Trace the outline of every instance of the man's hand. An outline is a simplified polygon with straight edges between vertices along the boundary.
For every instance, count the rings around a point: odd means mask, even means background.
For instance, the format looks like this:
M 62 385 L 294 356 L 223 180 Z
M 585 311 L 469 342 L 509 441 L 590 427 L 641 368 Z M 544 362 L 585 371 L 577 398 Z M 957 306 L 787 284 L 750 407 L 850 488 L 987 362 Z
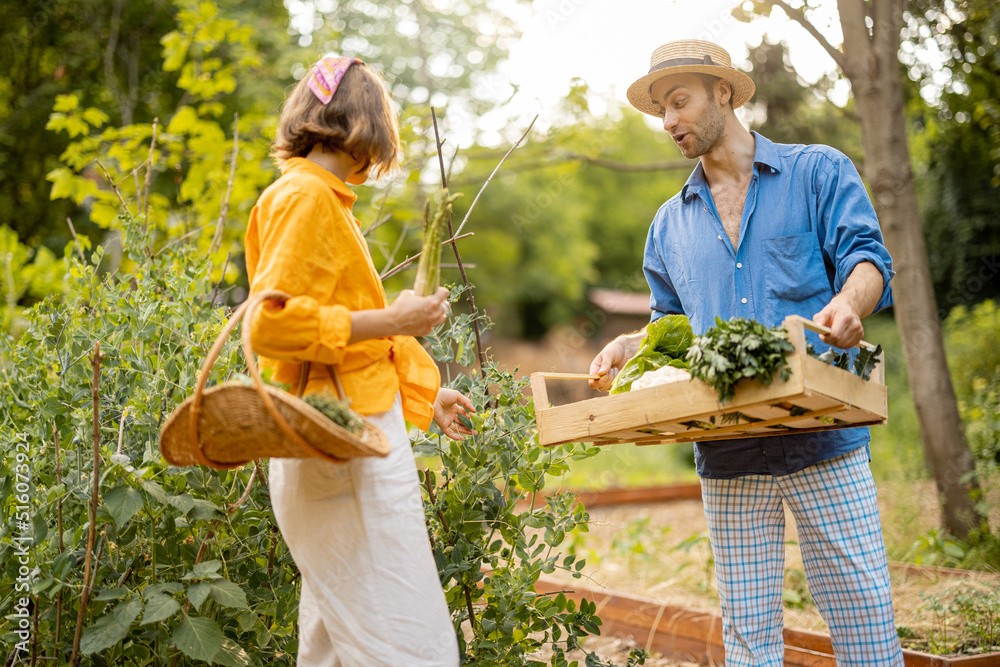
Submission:
M 590 367 L 590 374 L 599 375 L 598 379 L 589 380 L 590 387 L 606 392 L 610 390 L 617 374 L 625 363 L 637 353 L 645 334 L 641 331 L 631 334 L 620 336 L 609 343 L 595 358 Z
M 872 313 L 880 299 L 884 286 L 884 280 L 880 271 L 874 264 L 866 261 L 856 265 L 849 276 L 842 289 L 824 308 L 812 317 L 815 322 L 831 329 L 831 334 L 819 336 L 824 343 L 845 349 L 855 346 L 862 340 L 864 333 L 861 319 Z
M 832 333 L 820 335 L 821 340 L 827 344 L 846 349 L 856 345 L 863 339 L 864 331 L 861 319 L 851 306 L 845 300 L 834 297 L 827 306 L 813 316 L 813 321 L 830 329 Z

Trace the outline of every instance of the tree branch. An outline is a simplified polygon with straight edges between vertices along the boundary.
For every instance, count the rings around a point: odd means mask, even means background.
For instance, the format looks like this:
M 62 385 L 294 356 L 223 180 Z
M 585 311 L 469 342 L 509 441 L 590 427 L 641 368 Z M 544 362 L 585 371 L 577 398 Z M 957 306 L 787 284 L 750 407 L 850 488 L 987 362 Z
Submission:
M 788 3 L 783 0 L 766 0 L 767 4 L 773 7 L 779 7 L 793 20 L 798 23 L 808 32 L 809 32 L 831 57 L 842 71 L 846 70 L 847 62 L 843 52 L 833 46 L 808 19 L 803 12 L 799 9 L 791 7 Z
M 642 164 L 628 164 L 605 159 L 592 157 L 580 154 L 567 154 L 561 159 L 573 161 L 579 161 L 596 166 L 618 171 L 629 172 L 648 172 L 678 169 L 691 169 L 695 163 L 690 160 L 675 160 Z
M 210 255 L 217 251 L 221 243 L 225 221 L 227 215 L 230 196 L 232 191 L 238 156 L 238 142 L 239 138 L 238 125 L 239 112 L 234 114 L 234 126 L 233 149 L 231 159 L 231 168 L 226 192 L 224 196 L 214 236 L 210 246 L 209 253 Z
M 471 285 L 466 273 L 455 238 L 456 234 L 453 230 L 451 210 L 450 206 L 447 210 L 447 219 L 448 233 L 451 238 L 451 244 L 466 291 L 466 295 L 470 309 L 477 353 L 481 370 L 486 370 L 486 359 L 482 343 L 478 314 Z M 440 138 L 435 108 L 431 107 L 436 149 L 441 175 L 442 186 L 447 192 L 448 186 L 448 177 L 445 168 L 442 148 L 443 144 Z M 475 628 L 474 617 L 470 617 L 473 629 Z
M 692 169 L 695 163 L 688 160 L 675 160 L 638 164 L 634 164 L 619 162 L 602 158 L 573 153 L 554 154 L 536 162 L 521 163 L 508 166 L 505 171 L 509 173 L 514 173 L 550 167 L 556 164 L 575 161 L 589 164 L 598 167 L 615 171 L 639 173 L 664 171 L 678 169 Z M 470 177 L 452 183 L 452 185 L 462 186 L 481 182 L 483 177 Z M 489 159 L 489 156 L 470 156 L 470 159 Z
M 147 161 L 143 195 L 139 200 L 144 206 L 144 220 L 142 228 L 142 232 L 144 236 L 148 230 L 149 208 L 149 192 L 151 184 L 151 172 L 153 163 L 154 151 L 156 143 L 158 126 L 158 118 L 154 118 L 153 122 L 149 156 Z
M 465 217 L 455 233 L 460 234 L 482 194 L 493 178 L 506 160 L 523 141 L 527 136 L 534 124 L 537 120 L 538 116 L 536 115 L 522 135 L 511 147 L 503 157 L 480 189 L 466 213 Z M 443 164 L 442 161 L 442 178 L 445 179 Z M 440 144 L 439 146 L 439 157 L 440 155 Z
M 380 279 L 384 280 L 398 273 L 414 262 L 416 260 L 422 255 L 422 251 L 407 258 L 399 264 L 397 265 L 380 276 Z M 441 245 L 448 245 L 468 237 L 474 236 L 473 232 L 453 237 L 443 241 Z
M 88 605 L 91 586 L 90 582 L 92 554 L 96 536 L 96 516 L 98 500 L 100 475 L 100 410 L 99 397 L 100 367 L 104 356 L 101 352 L 99 342 L 95 341 L 94 350 L 90 360 L 93 370 L 91 390 L 93 406 L 93 486 L 89 506 L 89 520 L 82 590 L 73 642 L 70 664 L 76 667 L 80 660 L 80 644 L 82 629 Z
M 845 64 L 841 69 L 855 87 L 865 70 L 865 63 L 870 63 L 873 56 L 872 51 L 872 39 L 865 21 L 867 14 L 865 0 L 836 0 L 843 34 L 844 46 L 844 54 L 849 53 L 851 57 L 845 57 Z

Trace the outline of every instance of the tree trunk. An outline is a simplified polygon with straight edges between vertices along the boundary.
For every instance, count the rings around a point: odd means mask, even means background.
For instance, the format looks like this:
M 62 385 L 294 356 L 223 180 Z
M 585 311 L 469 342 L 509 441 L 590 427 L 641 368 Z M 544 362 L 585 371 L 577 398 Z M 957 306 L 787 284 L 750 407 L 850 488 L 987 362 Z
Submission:
M 942 503 L 944 526 L 949 533 L 962 539 L 982 525 L 971 494 L 978 487 L 973 459 L 966 440 L 948 367 L 918 208 L 906 136 L 903 91 L 897 54 L 903 7 L 902 0 L 838 0 L 844 39 L 843 71 L 850 81 L 861 121 L 861 134 L 865 157 L 865 172 L 896 273 L 894 280 L 895 316 L 900 332 L 910 388 L 916 406 L 926 460 L 935 479 Z M 870 33 L 864 19 L 869 11 L 873 28 Z

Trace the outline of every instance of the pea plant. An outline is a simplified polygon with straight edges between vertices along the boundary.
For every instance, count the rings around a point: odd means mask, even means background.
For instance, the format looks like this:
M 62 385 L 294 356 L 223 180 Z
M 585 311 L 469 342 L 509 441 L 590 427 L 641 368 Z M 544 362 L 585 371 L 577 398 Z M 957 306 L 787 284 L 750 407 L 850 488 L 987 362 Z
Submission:
M 191 393 L 205 355 L 232 311 L 220 299 L 225 272 L 208 260 L 198 239 L 164 239 L 162 229 L 131 213 L 124 201 L 117 221 L 124 258 L 112 272 L 101 272 L 106 251 L 82 238 L 66 246 L 67 280 L 65 295 L 52 295 L 22 312 L 22 333 L 0 337 L 0 452 L 0 505 L 6 520 L 0 530 L 0 633 L 9 663 L 91 665 L 294 665 L 297 642 L 298 572 L 279 533 L 269 504 L 266 461 L 229 471 L 169 467 L 159 455 L 158 432 L 167 414 Z M 547 477 L 564 473 L 569 461 L 597 452 L 579 445 L 547 450 L 537 445 L 532 406 L 524 394 L 525 381 L 496 366 L 477 345 L 483 316 L 473 310 L 456 315 L 427 340 L 437 358 L 451 367 L 450 384 L 475 398 L 478 435 L 459 443 L 431 434 L 417 440 L 431 541 L 466 665 L 543 665 L 532 653 L 545 643 L 553 647 L 550 664 L 569 667 L 567 653 L 601 628 L 594 604 L 533 591 L 538 577 L 559 569 L 578 575 L 584 563 L 560 550 L 567 533 L 587 523 L 587 512 L 566 495 L 539 501 Z M 245 366 L 234 335 L 211 371 L 210 384 L 234 378 Z M 589 653 L 587 666 L 607 664 Z

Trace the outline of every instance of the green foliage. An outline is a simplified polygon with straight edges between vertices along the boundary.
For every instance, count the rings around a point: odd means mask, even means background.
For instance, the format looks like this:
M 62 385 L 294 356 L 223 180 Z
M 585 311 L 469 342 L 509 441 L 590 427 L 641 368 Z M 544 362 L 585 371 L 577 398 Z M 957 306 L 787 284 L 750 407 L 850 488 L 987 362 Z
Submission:
M 991 467 L 1000 466 L 1000 351 L 996 344 L 996 332 L 1000 330 L 1000 309 L 994 301 L 987 300 L 971 308 L 960 306 L 953 310 L 944 324 L 948 353 L 949 366 L 971 450 L 978 461 Z
M 833 146 L 847 154 L 860 168 L 863 161 L 859 124 L 854 116 L 853 100 L 842 107 L 830 102 L 829 95 L 839 74 L 830 74 L 811 84 L 805 83 L 792 66 L 787 43 L 781 42 L 772 44 L 766 36 L 761 43 L 748 49 L 748 57 L 756 90 L 754 97 L 747 103 L 747 113 L 751 119 L 751 127 L 773 141 L 792 144 L 817 143 Z
M 784 575 L 784 579 L 781 596 L 783 602 L 786 607 L 798 609 L 803 609 L 810 605 L 814 604 L 813 600 L 808 588 L 805 572 L 797 568 L 785 568 Z
M 741 318 L 731 318 L 727 323 L 716 317 L 716 326 L 707 330 L 703 336 L 696 337 L 687 354 L 687 359 L 692 377 L 702 380 L 717 391 L 720 403 L 724 404 L 733 398 L 737 383 L 743 379 L 754 379 L 768 386 L 779 373 L 782 380 L 787 379 L 790 374 L 786 355 L 795 349 L 788 340 L 786 331 L 780 327 L 768 328 L 758 322 Z
M 641 342 L 640 348 L 636 355 L 626 363 L 616 377 L 610 393 L 615 394 L 629 391 L 634 381 L 639 379 L 646 372 L 668 366 L 684 369 L 688 367 L 686 356 L 694 337 L 688 318 L 682 315 L 666 315 L 647 325 L 646 334 Z
M 904 36 L 907 40 L 900 57 L 910 76 L 934 104 L 929 107 L 915 94 L 912 126 L 918 130 L 912 140 L 922 217 L 936 299 L 943 316 L 957 305 L 969 305 L 1000 296 L 1000 265 L 996 259 L 1000 253 L 1000 70 L 1000 48 L 997 43 L 1000 9 L 991 0 L 960 0 L 946 3 L 938 0 L 920 0 L 911 12 Z M 942 61 L 927 64 L 915 56 L 926 49 L 942 53 Z
M 910 549 L 905 558 L 908 562 L 933 566 L 956 567 L 960 565 L 968 554 L 967 546 L 956 540 L 939 529 L 933 528 L 917 538 Z
M 246 81 L 260 73 L 261 58 L 254 30 L 221 13 L 213 3 L 177 0 L 176 28 L 163 36 L 162 69 L 165 74 L 181 72 L 176 85 L 186 92 L 176 110 L 163 110 L 157 130 L 147 123 L 120 126 L 108 125 L 109 116 L 97 107 L 83 107 L 79 91 L 59 96 L 45 129 L 65 134 L 72 140 L 60 156 L 63 165 L 51 170 L 46 177 L 52 182 L 51 199 L 69 198 L 77 205 L 89 204 L 89 220 L 101 228 L 117 229 L 122 198 L 135 202 L 134 217 L 139 217 L 162 238 L 182 236 L 194 230 L 204 251 L 215 242 L 220 266 L 226 251 L 236 252 L 242 227 L 224 226 L 230 216 L 245 220 L 260 191 L 276 174 L 267 157 L 268 147 L 261 139 L 273 122 L 270 116 L 279 104 L 276 90 L 272 107 L 244 101 L 235 93 L 237 80 Z M 173 189 L 155 188 L 145 198 L 145 176 L 150 172 L 184 174 Z M 234 141 L 226 137 L 233 107 L 242 112 L 238 124 L 243 138 L 234 154 Z M 114 187 L 96 185 L 107 177 L 104 171 L 120 174 Z M 220 216 L 220 201 L 228 202 L 225 219 Z M 236 278 L 236 268 L 230 268 L 230 279 Z M 222 225 L 221 236 L 216 242 L 217 227 Z
M 29 536 L 39 655 L 68 663 L 83 579 L 93 474 L 100 482 L 92 576 L 93 596 L 82 617 L 81 651 L 85 664 L 161 665 L 180 657 L 179 664 L 290 665 L 295 639 L 296 573 L 271 517 L 264 485 L 252 483 L 250 469 L 226 472 L 173 468 L 162 462 L 156 441 L 164 417 L 190 392 L 201 362 L 228 315 L 211 301 L 216 291 L 211 267 L 193 245 L 176 244 L 160 252 L 147 253 L 150 237 L 138 220 L 125 214 L 121 219 L 126 251 L 137 270 L 100 278 L 96 271 L 104 250 L 98 246 L 85 264 L 70 255 L 67 299 L 48 298 L 24 313 L 27 328 L 18 339 L 0 337 L 3 394 L 1 449 L 6 452 L 0 496 L 6 516 L 23 512 L 29 518 L 0 540 L 0 557 L 4 561 L 3 612 L 8 614 L 17 597 L 10 593 L 18 580 L 17 537 Z M 98 389 L 99 469 L 93 470 L 91 358 L 96 341 L 103 355 Z M 212 382 L 228 379 L 243 364 L 234 338 L 212 371 Z M 17 473 L 27 480 L 27 493 L 16 492 Z M 244 503 L 235 502 L 247 484 L 253 484 Z M 55 436 L 58 440 L 61 471 L 57 473 Z M 252 656 L 238 647 L 255 646 Z M 58 642 L 56 611 L 61 610 Z M 26 451 L 23 462 L 12 453 Z
M 0 287 L 4 298 L 0 305 L 0 332 L 5 331 L 17 336 L 26 324 L 21 315 L 25 301 L 33 302 L 44 298 L 49 295 L 61 294 L 65 288 L 66 261 L 58 258 L 47 248 L 41 247 L 33 250 L 19 243 L 16 233 L 8 227 L 0 225 Z
M 925 638 L 917 639 L 901 636 L 905 646 L 939 655 L 987 653 L 1000 650 L 1000 592 L 993 588 L 984 588 L 967 585 L 939 594 L 922 595 L 921 611 L 929 613 L 934 624 Z
M 833 347 L 820 354 L 810 342 L 807 346 L 807 354 L 839 369 L 851 371 L 866 381 L 870 379 L 870 375 L 879 362 L 880 356 L 883 351 L 881 345 L 877 344 L 874 348 L 862 347 L 856 352 L 849 350 L 839 352 Z
M 538 500 L 548 477 L 564 475 L 569 461 L 594 456 L 598 448 L 570 444 L 547 449 L 538 445 L 532 404 L 522 398 L 528 382 L 488 362 L 481 371 L 453 376 L 449 385 L 471 397 L 477 411 L 473 424 L 478 434 L 459 441 L 449 441 L 437 431 L 419 437 L 415 443 L 416 454 L 440 461 L 440 468 L 420 470 L 434 556 L 456 625 L 468 623 L 472 636 L 457 633 L 467 665 L 541 666 L 530 654 L 543 645 L 552 645 L 552 665 L 564 664 L 564 652 L 577 647 L 586 636 L 600 633 L 600 622 L 593 603 L 585 601 L 578 604 L 562 595 L 537 595 L 533 586 L 540 576 L 562 570 L 578 578 L 586 562 L 561 549 L 569 533 L 587 528 L 588 513 L 570 494 L 553 494 L 541 505 Z M 467 363 L 474 359 L 472 316 L 459 314 L 428 337 L 435 357 L 441 363 Z M 455 289 L 451 298 L 458 299 L 464 290 Z M 586 664 L 601 665 L 593 655 Z

